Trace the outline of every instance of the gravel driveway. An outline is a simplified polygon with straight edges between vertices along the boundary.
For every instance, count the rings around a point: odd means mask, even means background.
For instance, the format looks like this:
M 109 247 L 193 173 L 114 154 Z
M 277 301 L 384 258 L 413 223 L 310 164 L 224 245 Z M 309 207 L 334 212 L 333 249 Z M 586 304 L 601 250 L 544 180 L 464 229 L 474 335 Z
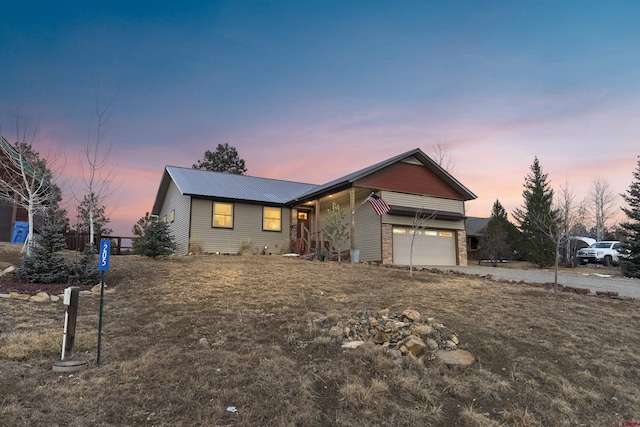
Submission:
M 594 294 L 596 291 L 617 292 L 619 296 L 640 298 L 640 280 L 609 275 L 607 269 L 592 267 L 578 267 L 575 273 L 558 272 L 558 283 L 565 286 L 590 289 Z M 492 278 L 513 281 L 523 281 L 527 283 L 554 283 L 554 269 L 533 269 L 529 270 L 473 265 L 468 266 L 437 266 L 429 267 L 447 271 L 452 270 L 467 274 L 478 275 L 492 275 Z

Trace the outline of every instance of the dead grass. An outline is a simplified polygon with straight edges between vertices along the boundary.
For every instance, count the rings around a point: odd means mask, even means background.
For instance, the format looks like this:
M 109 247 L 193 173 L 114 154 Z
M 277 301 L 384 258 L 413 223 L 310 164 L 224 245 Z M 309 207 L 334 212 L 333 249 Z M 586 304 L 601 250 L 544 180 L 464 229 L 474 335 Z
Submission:
M 95 366 L 99 297 L 81 296 L 75 355 L 91 361 L 84 370 L 71 375 L 52 372 L 51 364 L 59 359 L 65 308 L 60 304 L 36 304 L 0 299 L 0 417 L 3 425 L 291 426 L 514 426 L 613 425 L 617 422 L 640 421 L 639 303 L 561 293 L 557 299 L 541 288 L 484 280 L 480 278 L 418 271 L 411 281 L 407 271 L 374 266 L 313 262 L 270 256 L 242 256 L 205 255 L 154 260 L 131 256 L 112 256 L 106 284 L 116 291 L 105 298 L 101 365 Z M 375 312 L 384 307 L 396 313 L 410 307 L 441 322 L 460 338 L 460 345 L 475 355 L 477 362 L 469 367 L 448 367 L 438 362 L 396 357 L 379 346 L 371 345 L 344 351 L 329 327 L 364 311 Z

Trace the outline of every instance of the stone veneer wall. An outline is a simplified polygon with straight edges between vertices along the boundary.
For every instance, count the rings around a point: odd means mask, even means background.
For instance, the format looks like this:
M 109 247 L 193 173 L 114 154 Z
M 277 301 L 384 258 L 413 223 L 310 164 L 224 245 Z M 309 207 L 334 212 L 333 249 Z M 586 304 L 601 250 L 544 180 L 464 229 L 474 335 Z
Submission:
M 391 224 L 382 224 L 382 230 L 381 228 L 382 236 L 382 264 L 393 264 L 393 232 Z
M 461 266 L 468 266 L 467 242 L 466 235 L 466 230 L 461 230 L 456 233 L 457 240 L 458 260 L 458 264 Z

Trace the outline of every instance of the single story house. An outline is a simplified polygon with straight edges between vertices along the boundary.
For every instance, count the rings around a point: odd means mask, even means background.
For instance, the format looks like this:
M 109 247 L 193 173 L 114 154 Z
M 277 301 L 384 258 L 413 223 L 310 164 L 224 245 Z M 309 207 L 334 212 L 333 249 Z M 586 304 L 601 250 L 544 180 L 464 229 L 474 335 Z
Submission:
M 479 251 L 479 246 L 480 240 L 490 219 L 491 218 L 469 217 L 466 220 L 467 249 L 468 253 L 468 260 L 480 260 Z
M 419 149 L 414 149 L 322 185 L 213 172 L 188 168 L 167 166 L 164 171 L 151 213 L 167 223 L 177 242 L 177 255 L 190 252 L 190 243 L 196 239 L 204 252 L 236 254 L 248 246 L 255 252 L 284 253 L 296 250 L 305 253 L 329 245 L 323 231 L 329 207 L 335 202 L 349 213 L 350 248 L 359 252 L 359 260 L 399 265 L 409 265 L 411 242 L 413 238 L 413 265 L 467 265 L 465 221 L 465 202 L 477 198 L 473 193 Z M 380 215 L 366 202 L 373 193 L 389 204 L 390 210 Z M 413 226 L 417 219 L 421 219 L 419 227 Z

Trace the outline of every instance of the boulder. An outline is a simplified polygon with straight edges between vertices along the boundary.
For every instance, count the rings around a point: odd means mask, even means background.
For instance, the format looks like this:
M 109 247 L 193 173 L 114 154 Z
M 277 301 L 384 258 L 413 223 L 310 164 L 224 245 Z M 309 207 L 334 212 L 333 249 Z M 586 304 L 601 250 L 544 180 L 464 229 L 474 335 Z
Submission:
M 31 297 L 30 296 L 29 301 L 34 302 L 46 302 L 50 301 L 50 297 L 47 293 L 43 292 L 41 292 Z
M 438 349 L 439 345 L 438 344 L 435 340 L 431 338 L 427 338 L 426 341 L 427 346 L 432 350 L 434 350 Z
M 59 297 L 55 295 L 51 295 L 50 298 L 50 299 L 52 302 L 56 302 L 60 301 L 60 297 Z
M 412 322 L 419 321 L 421 317 L 421 315 L 418 311 L 411 309 L 407 309 L 402 312 L 402 317 L 412 321 Z
M 444 363 L 448 365 L 470 365 L 474 363 L 475 359 L 471 353 L 465 350 L 461 350 L 438 350 L 436 353 L 437 357 Z
M 11 298 L 11 295 L 10 294 L 6 294 L 0 293 L 0 298 Z
M 415 356 L 420 356 L 424 351 L 427 346 L 423 340 L 419 337 L 414 335 L 410 335 L 403 340 L 400 350 L 404 347 L 406 347 L 407 351 Z
M 411 333 L 419 336 L 424 337 L 429 336 L 435 333 L 435 331 L 433 327 L 429 325 L 416 325 L 411 329 Z
M 15 273 L 16 269 L 16 267 L 12 265 L 3 270 L 3 274 Z
M 20 294 L 16 292 L 11 292 L 10 295 L 12 299 L 20 300 L 23 301 L 27 301 L 30 299 L 30 295 L 24 294 Z

